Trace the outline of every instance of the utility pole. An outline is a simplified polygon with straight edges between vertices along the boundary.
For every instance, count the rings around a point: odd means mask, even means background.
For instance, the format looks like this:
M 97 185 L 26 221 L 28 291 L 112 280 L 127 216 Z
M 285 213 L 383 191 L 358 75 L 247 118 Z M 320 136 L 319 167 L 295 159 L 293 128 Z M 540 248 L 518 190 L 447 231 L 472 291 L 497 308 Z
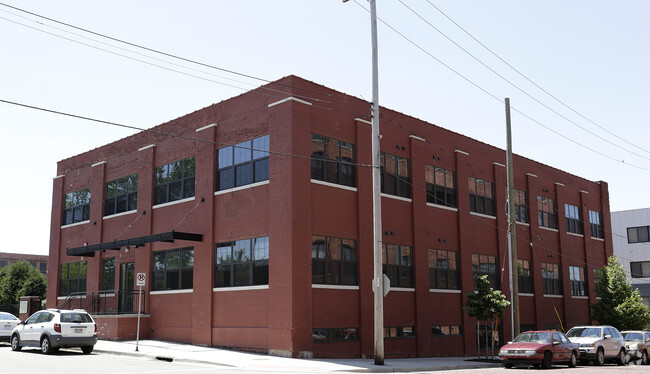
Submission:
M 512 152 L 511 125 L 510 106 L 510 102 L 509 98 L 505 98 L 507 138 L 507 157 L 506 161 L 507 175 L 508 203 L 508 222 L 507 239 L 510 258 L 509 263 L 511 302 L 511 322 L 512 340 L 519 334 L 520 325 L 519 310 L 519 298 L 517 270 L 516 230 L 515 215 L 515 203 Z

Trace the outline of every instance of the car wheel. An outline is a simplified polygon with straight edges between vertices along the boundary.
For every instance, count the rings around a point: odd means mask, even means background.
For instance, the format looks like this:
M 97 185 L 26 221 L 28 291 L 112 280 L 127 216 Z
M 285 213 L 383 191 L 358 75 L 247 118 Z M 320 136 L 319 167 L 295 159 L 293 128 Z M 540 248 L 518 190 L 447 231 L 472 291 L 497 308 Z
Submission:
M 81 349 L 84 354 L 90 354 L 93 350 L 94 347 L 92 346 L 82 346 Z
M 624 350 L 622 349 L 621 349 L 616 360 L 617 365 L 621 366 L 626 364 L 626 354 Z
M 648 355 L 646 350 L 643 350 L 641 360 L 641 364 L 643 365 L 647 365 L 648 363 Z
M 11 349 L 14 351 L 19 351 L 23 348 L 20 345 L 20 341 L 18 335 L 16 334 L 14 334 L 11 339 Z
M 46 335 L 41 341 L 41 351 L 45 354 L 49 354 L 53 353 L 53 349 L 50 343 L 50 341 L 48 337 Z
M 594 361 L 595 364 L 599 366 L 603 366 L 605 363 L 604 352 L 602 348 L 599 348 L 597 351 L 595 360 Z
M 547 369 L 551 368 L 552 364 L 552 354 L 549 350 L 544 353 L 544 357 L 542 361 L 541 366 L 543 369 Z
M 571 368 L 573 368 L 577 366 L 577 357 L 575 352 L 572 352 L 571 355 L 568 365 Z

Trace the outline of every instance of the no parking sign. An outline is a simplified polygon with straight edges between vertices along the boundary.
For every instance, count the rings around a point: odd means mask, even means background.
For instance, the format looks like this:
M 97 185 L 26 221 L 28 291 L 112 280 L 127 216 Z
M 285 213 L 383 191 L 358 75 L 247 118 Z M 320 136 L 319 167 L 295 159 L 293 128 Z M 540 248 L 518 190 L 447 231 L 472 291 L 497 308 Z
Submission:
M 136 286 L 140 287 L 144 287 L 146 284 L 146 273 L 137 273 L 136 280 Z

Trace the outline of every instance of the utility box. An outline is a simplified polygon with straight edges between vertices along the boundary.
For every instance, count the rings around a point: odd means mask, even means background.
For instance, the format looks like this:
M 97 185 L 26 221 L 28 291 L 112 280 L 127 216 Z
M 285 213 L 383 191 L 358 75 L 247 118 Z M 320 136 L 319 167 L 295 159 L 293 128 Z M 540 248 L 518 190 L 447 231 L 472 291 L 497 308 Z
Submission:
M 24 296 L 20 297 L 19 314 L 18 318 L 23 321 L 24 321 L 30 316 L 37 311 L 41 310 L 41 304 L 40 297 L 36 296 Z

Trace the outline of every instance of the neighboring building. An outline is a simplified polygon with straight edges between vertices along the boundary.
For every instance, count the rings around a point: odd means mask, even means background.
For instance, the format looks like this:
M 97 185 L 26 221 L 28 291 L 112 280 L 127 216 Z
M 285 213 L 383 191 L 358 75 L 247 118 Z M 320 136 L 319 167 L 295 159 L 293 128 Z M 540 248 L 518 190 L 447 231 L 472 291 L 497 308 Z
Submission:
M 369 103 L 291 75 L 273 83 L 126 138 L 59 162 L 54 183 L 50 257 L 57 271 L 49 272 L 48 307 L 63 305 L 85 307 L 95 313 L 103 338 L 135 338 L 135 317 L 113 315 L 134 312 L 138 306 L 133 294 L 135 274 L 144 273 L 144 313 L 140 337 L 252 350 L 290 356 L 343 357 L 373 356 L 373 245 L 371 168 L 371 132 Z M 509 294 L 506 256 L 506 186 L 505 151 L 397 112 L 381 108 L 382 222 L 385 272 L 391 280 L 391 291 L 385 298 L 385 348 L 387 357 L 467 355 L 476 354 L 476 321 L 461 310 L 467 292 L 473 290 L 473 273 L 486 274 L 494 285 Z M 514 156 L 515 179 L 521 322 L 523 328 L 559 328 L 558 315 L 565 327 L 589 323 L 589 304 L 595 302 L 593 273 L 612 253 L 609 204 L 607 183 L 592 182 L 520 156 Z M 509 329 L 502 329 L 502 342 L 511 339 Z M 508 312 L 500 325 L 511 326 Z
M 48 255 L 36 255 L 13 253 L 8 253 L 0 252 L 0 268 L 10 266 L 14 263 L 20 260 L 24 260 L 28 262 L 43 274 L 47 276 L 48 259 Z
M 618 258 L 631 280 L 634 287 L 638 288 L 645 305 L 650 307 L 650 208 L 613 212 L 611 213 L 612 221 L 612 230 L 614 253 Z

